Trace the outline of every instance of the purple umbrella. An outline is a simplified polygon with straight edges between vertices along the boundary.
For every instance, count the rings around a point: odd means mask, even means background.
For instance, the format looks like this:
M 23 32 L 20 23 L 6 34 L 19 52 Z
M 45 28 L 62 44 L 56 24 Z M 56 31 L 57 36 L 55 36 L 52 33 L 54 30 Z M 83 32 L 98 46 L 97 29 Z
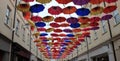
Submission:
M 70 29 L 64 29 L 63 31 L 67 33 L 71 33 L 73 31 Z
M 76 5 L 83 5 L 88 4 L 90 0 L 73 0 L 73 3 Z
M 67 19 L 67 22 L 70 23 L 77 23 L 78 21 L 78 19 L 73 17 L 71 17 Z
M 113 16 L 109 14 L 108 15 L 104 15 L 101 19 L 102 20 L 108 20 L 112 18 Z

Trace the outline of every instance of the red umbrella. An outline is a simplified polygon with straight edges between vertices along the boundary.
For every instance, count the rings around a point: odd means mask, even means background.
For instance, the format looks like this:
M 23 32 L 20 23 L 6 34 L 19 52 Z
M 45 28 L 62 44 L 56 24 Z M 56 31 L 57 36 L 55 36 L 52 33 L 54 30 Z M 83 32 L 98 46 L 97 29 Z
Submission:
M 105 0 L 90 0 L 90 3 L 93 4 L 99 4 L 103 2 Z
M 63 22 L 67 19 L 64 17 L 57 17 L 53 20 L 56 22 Z
M 94 26 L 92 27 L 97 26 L 100 24 L 98 23 L 97 23 L 93 22 L 95 23 L 90 23 L 90 26 Z
M 91 20 L 87 17 L 79 17 L 78 19 L 80 23 L 84 24 L 89 22 Z
M 93 17 L 89 19 L 91 20 L 90 21 L 91 23 L 100 21 L 101 18 L 97 17 Z
M 105 2 L 109 3 L 113 3 L 119 0 L 105 0 Z
M 60 15 L 58 14 L 62 13 L 62 8 L 61 8 L 58 6 L 53 6 L 48 9 L 48 13 L 52 14 L 53 15 Z
M 63 9 L 63 11 L 64 14 L 71 14 L 75 12 L 76 12 L 77 8 L 73 6 L 69 6 Z
M 35 0 L 22 0 L 25 2 L 33 2 Z
M 60 27 L 68 27 L 69 25 L 69 23 L 64 23 L 60 24 Z
M 60 4 L 67 4 L 73 1 L 71 0 L 55 0 Z
M 57 23 L 50 23 L 50 26 L 56 28 L 61 26 Z
M 78 28 L 75 29 L 73 29 L 73 32 L 80 32 L 82 30 Z
M 46 31 L 46 28 L 37 28 L 37 31 Z
M 62 32 L 62 30 L 60 29 L 54 29 L 54 32 Z
M 115 5 L 111 5 L 113 6 L 108 6 L 105 8 L 104 8 L 103 12 L 107 14 L 112 12 L 117 9 L 117 6 Z
M 64 33 L 58 35 L 61 37 L 66 37 L 66 34 L 62 34 Z
M 41 17 L 37 16 L 32 16 L 31 19 L 33 22 L 39 22 L 43 19 Z
M 55 33 L 51 33 L 51 36 L 58 37 L 56 36 L 60 36 L 59 35 Z

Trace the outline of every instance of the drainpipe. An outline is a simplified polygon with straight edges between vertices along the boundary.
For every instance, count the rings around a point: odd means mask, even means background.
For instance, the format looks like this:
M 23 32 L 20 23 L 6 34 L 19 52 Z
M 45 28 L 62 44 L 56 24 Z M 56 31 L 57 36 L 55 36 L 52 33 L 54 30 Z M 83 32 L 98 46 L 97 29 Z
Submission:
M 90 61 L 89 58 L 89 47 L 87 37 L 85 37 L 85 40 L 87 48 L 87 53 L 88 61 Z
M 15 4 L 14 8 L 15 6 L 14 11 L 14 15 L 13 20 L 13 24 L 12 29 L 13 27 L 12 32 L 12 38 L 11 49 L 10 57 L 10 61 L 14 61 L 14 55 L 15 57 L 14 53 L 15 55 L 14 50 L 11 50 L 13 49 L 12 45 L 13 47 L 14 39 L 15 27 L 16 14 L 17 9 L 16 8 L 17 4 L 17 0 L 15 0 Z
M 110 22 L 111 21 L 107 20 L 109 30 L 110 36 L 110 41 L 113 37 L 111 29 Z M 113 51 L 114 56 L 114 60 L 117 61 L 115 50 L 114 46 L 114 42 L 113 41 L 109 42 L 111 43 Z M 104 1 L 104 7 L 106 7 L 106 3 Z

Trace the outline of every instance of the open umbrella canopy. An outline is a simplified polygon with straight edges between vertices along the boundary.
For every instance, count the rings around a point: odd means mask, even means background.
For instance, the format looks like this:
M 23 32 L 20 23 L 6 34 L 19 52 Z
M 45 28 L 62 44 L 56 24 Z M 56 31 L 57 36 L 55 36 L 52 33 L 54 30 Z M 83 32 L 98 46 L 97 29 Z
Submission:
M 60 4 L 67 4 L 73 1 L 71 0 L 55 0 Z
M 109 14 L 107 15 L 102 16 L 101 20 L 108 20 L 112 18 L 112 15 Z
M 99 4 L 105 1 L 103 0 L 90 0 L 90 3 L 93 4 Z
M 31 12 L 27 11 L 29 12 L 23 12 L 23 16 L 25 20 L 29 20 L 31 17 Z
M 67 22 L 70 23 L 77 23 L 78 21 L 78 19 L 74 17 L 71 17 L 67 19 Z
M 115 5 L 111 6 L 107 6 L 106 8 L 104 8 L 103 12 L 107 14 L 112 12 L 117 9 L 117 6 Z
M 57 17 L 53 20 L 56 22 L 60 22 L 60 23 L 65 21 L 67 19 L 64 17 Z
M 50 0 L 35 0 L 38 2 L 42 4 L 50 3 L 52 1 Z
M 73 0 L 73 3 L 76 5 L 83 5 L 88 4 L 90 0 Z
M 33 22 L 39 22 L 43 19 L 41 17 L 37 16 L 32 16 L 31 19 Z
M 79 17 L 78 19 L 81 24 L 84 24 L 89 22 L 91 20 L 87 17 Z
M 23 0 L 21 1 L 28 2 L 33 2 L 35 0 Z
M 45 7 L 41 4 L 34 4 L 36 5 L 32 5 L 30 8 L 30 11 L 33 13 L 38 13 L 44 10 Z
M 79 16 L 85 16 L 89 15 L 90 11 L 89 9 L 85 8 L 79 8 L 78 10 L 77 8 L 76 14 Z
M 102 13 L 103 11 L 103 7 L 98 6 L 91 9 L 91 15 L 97 15 Z
M 18 4 L 17 7 L 18 10 L 22 12 L 29 12 L 30 6 L 28 3 L 21 3 L 23 4 Z
M 53 6 L 48 9 L 48 13 L 52 14 L 53 15 L 60 15 L 58 14 L 62 13 L 62 8 L 58 6 Z
M 80 27 L 80 24 L 78 23 L 74 23 L 70 24 L 71 29 L 72 28 L 76 28 Z
M 54 20 L 54 17 L 52 16 L 46 16 L 42 18 L 42 21 L 46 22 L 50 22 Z
M 105 0 L 105 2 L 110 3 L 114 3 L 119 0 Z
M 43 27 L 47 25 L 43 22 L 38 22 L 34 24 L 38 27 Z
M 77 8 L 74 6 L 69 6 L 67 7 L 66 7 L 63 9 L 63 13 L 66 14 L 71 14 L 75 12 L 76 12 Z

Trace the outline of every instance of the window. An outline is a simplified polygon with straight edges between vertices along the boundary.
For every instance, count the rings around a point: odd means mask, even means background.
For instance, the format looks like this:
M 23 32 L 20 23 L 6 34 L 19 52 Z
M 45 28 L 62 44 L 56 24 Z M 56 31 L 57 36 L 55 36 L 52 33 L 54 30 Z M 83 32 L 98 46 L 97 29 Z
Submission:
M 22 37 L 24 38 L 22 38 L 24 42 L 25 40 L 25 28 L 23 28 L 23 32 Z
M 114 20 L 115 18 L 115 23 L 118 24 L 120 23 L 120 15 L 118 11 L 119 10 L 117 10 L 113 12 Z
M 98 39 L 98 36 L 96 31 L 94 29 L 94 40 Z
M 106 25 L 106 21 L 102 20 L 101 23 L 102 23 L 102 27 L 103 33 L 107 32 Z
M 9 20 L 11 10 L 9 9 L 11 8 L 7 7 L 5 20 L 5 24 L 9 25 L 10 19 Z
M 15 32 L 18 36 L 19 26 L 19 21 L 18 18 L 15 24 Z

